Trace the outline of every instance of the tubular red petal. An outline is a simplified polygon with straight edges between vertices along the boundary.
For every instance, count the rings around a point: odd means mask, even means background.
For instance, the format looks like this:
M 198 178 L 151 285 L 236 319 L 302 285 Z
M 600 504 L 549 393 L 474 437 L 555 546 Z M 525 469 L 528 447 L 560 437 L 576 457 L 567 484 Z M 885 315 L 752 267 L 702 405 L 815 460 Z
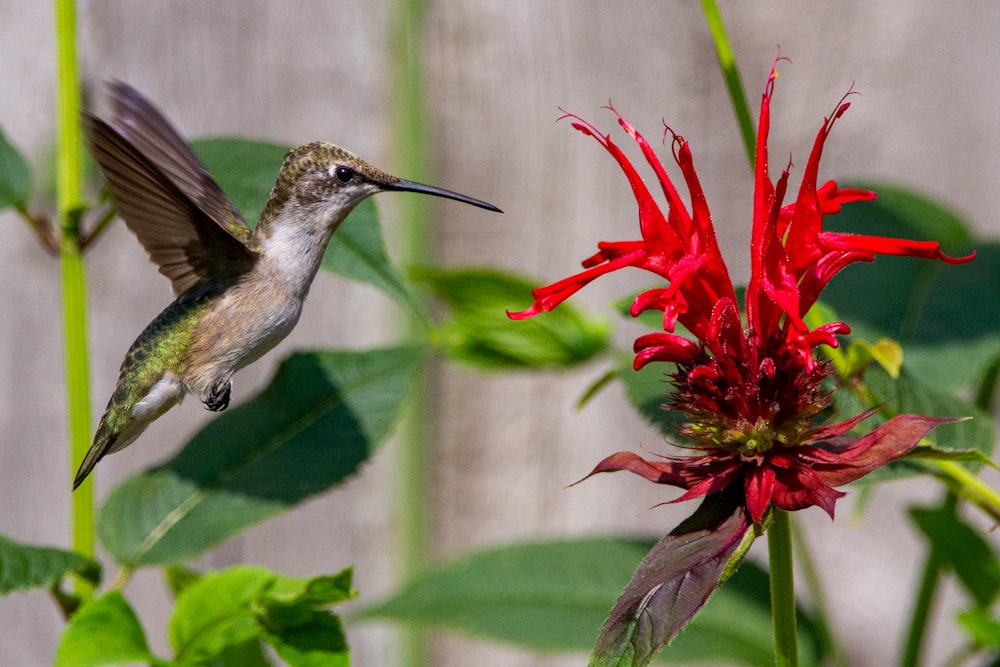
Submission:
M 828 249 L 915 257 L 927 259 L 939 259 L 950 264 L 959 264 L 971 261 L 977 256 L 975 252 L 962 257 L 951 257 L 943 253 L 938 242 L 934 241 L 919 241 L 886 237 L 830 232 L 824 232 L 819 235 L 822 245 Z
M 529 308 L 522 311 L 508 312 L 508 318 L 516 320 L 527 319 L 540 313 L 550 311 L 574 294 L 594 279 L 600 276 L 628 266 L 632 266 L 640 263 L 642 258 L 642 250 L 616 256 L 605 264 L 598 265 L 546 286 L 535 289 L 532 294 L 536 302 Z
M 658 361 L 689 364 L 694 363 L 702 354 L 700 346 L 685 337 L 668 333 L 654 333 L 641 336 L 634 341 L 634 351 L 636 355 L 633 365 L 636 371 L 652 361 Z

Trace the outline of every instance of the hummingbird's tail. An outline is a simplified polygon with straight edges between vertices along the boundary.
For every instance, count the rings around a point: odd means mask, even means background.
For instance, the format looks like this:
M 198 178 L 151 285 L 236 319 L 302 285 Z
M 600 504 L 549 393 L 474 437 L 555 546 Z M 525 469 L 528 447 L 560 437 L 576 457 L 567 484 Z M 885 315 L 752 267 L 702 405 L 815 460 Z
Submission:
M 83 460 L 76 474 L 73 484 L 73 490 L 76 490 L 88 476 L 96 465 L 105 455 L 111 451 L 118 438 L 107 425 L 105 416 L 100 423 L 94 441 Z

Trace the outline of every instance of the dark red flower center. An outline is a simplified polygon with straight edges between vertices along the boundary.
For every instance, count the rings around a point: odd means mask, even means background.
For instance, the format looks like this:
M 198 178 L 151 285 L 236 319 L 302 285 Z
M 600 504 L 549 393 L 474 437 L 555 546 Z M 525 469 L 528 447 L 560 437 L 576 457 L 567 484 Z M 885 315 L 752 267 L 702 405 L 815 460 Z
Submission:
M 721 364 L 702 348 L 701 358 L 690 364 L 680 363 L 671 378 L 675 391 L 667 395 L 667 408 L 683 412 L 691 419 L 681 432 L 700 448 L 719 448 L 740 453 L 743 457 L 754 458 L 776 447 L 792 447 L 807 441 L 815 428 L 818 415 L 831 404 L 831 393 L 822 383 L 832 373 L 828 363 L 816 363 L 807 367 L 776 338 L 757 349 L 748 343 L 753 334 L 745 333 L 747 340 L 745 349 L 755 351 L 748 358 L 737 354 Z

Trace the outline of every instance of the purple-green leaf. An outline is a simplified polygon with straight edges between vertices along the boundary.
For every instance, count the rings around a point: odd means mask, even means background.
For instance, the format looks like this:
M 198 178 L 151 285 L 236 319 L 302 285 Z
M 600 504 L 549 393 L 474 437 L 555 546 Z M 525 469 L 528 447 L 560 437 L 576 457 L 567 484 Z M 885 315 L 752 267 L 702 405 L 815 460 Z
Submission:
M 734 560 L 741 558 L 746 546 L 744 538 L 750 525 L 742 505 L 733 502 L 733 498 L 718 494 L 707 498 L 692 516 L 654 546 L 641 563 L 601 629 L 601 633 L 590 659 L 591 667 L 629 667 L 647 665 L 661 648 L 671 641 L 699 611 L 730 571 Z

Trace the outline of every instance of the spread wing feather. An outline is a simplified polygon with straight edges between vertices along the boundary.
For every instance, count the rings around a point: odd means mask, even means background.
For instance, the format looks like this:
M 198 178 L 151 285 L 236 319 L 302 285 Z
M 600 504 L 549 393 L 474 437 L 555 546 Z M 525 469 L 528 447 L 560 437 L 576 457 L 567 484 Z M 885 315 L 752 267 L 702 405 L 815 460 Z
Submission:
M 180 295 L 206 279 L 243 273 L 253 266 L 257 255 L 245 245 L 250 231 L 232 205 L 183 142 L 155 110 L 143 101 L 155 115 L 157 122 L 147 123 L 137 121 L 138 116 L 127 116 L 124 122 L 132 127 L 132 138 L 148 150 L 143 150 L 117 128 L 94 116 L 85 113 L 84 119 L 92 152 L 106 178 L 116 209 L 164 275 L 171 280 L 174 293 Z

